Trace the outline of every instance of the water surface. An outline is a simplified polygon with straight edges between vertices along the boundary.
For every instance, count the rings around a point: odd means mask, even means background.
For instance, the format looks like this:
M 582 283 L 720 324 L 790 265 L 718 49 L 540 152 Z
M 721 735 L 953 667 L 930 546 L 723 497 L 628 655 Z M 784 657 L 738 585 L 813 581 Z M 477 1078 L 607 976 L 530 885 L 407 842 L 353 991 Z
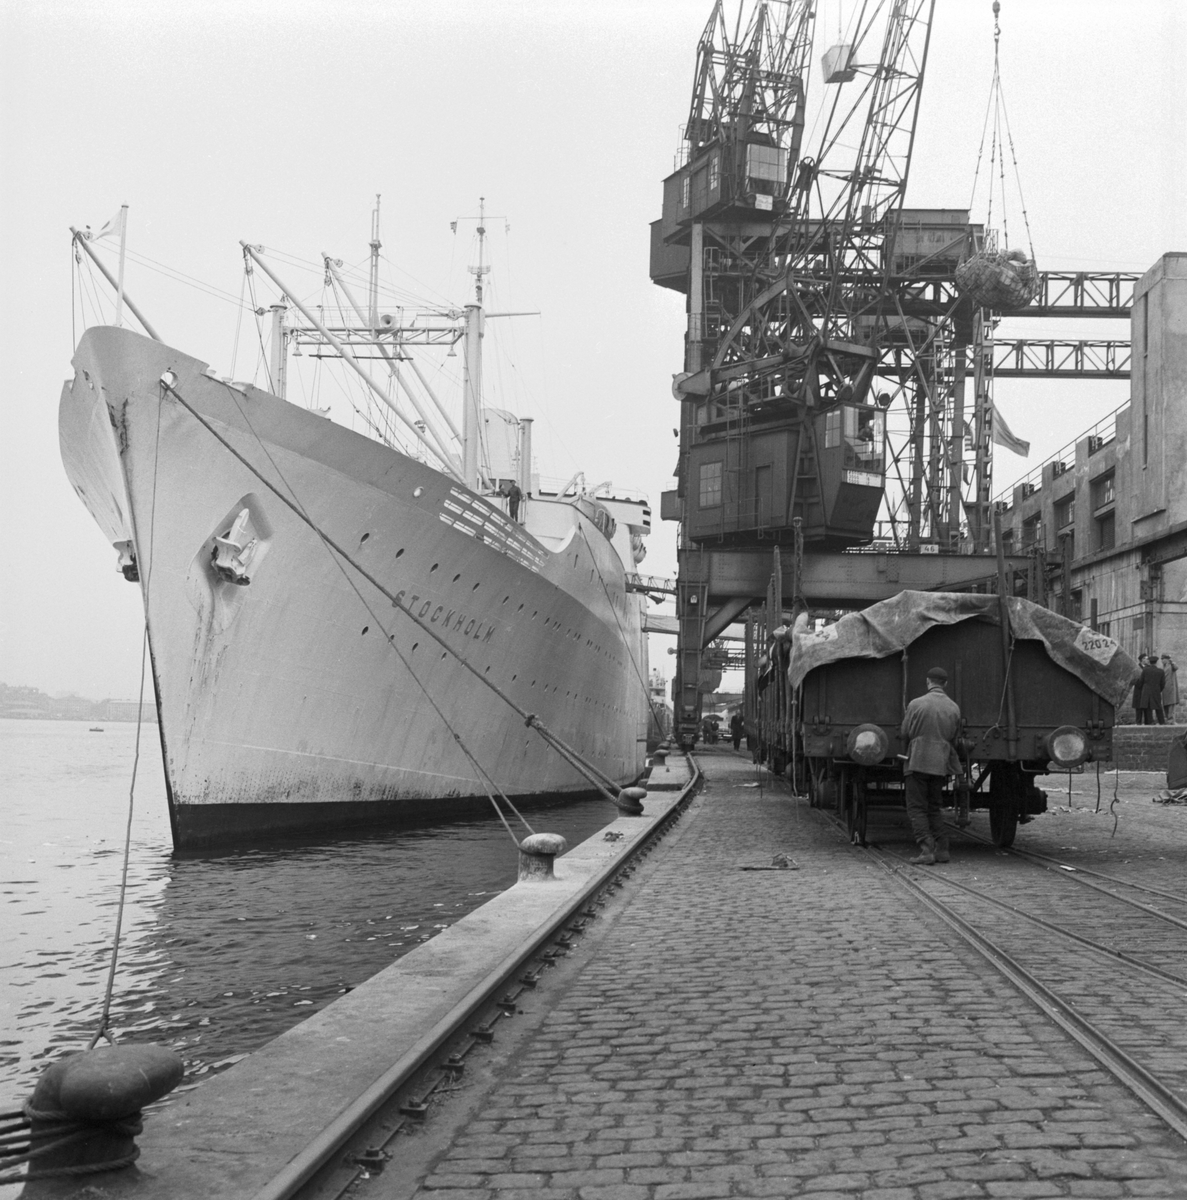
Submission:
M 187 1062 L 188 1084 L 229 1065 L 373 974 L 515 881 L 516 851 L 495 815 L 422 828 L 184 858 L 172 855 L 157 727 L 145 726 L 142 736 L 128 888 L 112 1022 L 118 1037 L 171 1044 Z M 100 1014 L 115 920 L 135 734 L 133 724 L 107 723 L 100 734 L 83 722 L 0 720 L 0 776 L 4 797 L 0 839 L 0 1112 L 26 1096 L 44 1063 L 88 1042 Z M 535 829 L 561 833 L 574 845 L 606 825 L 618 814 L 600 798 L 565 802 L 525 814 Z

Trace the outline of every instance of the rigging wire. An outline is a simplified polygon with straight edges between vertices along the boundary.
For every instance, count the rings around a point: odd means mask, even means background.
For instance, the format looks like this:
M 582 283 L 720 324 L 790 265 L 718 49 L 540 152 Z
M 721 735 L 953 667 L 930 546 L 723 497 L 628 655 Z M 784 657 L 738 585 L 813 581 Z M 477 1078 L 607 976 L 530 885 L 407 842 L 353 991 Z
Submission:
M 245 269 L 242 277 L 239 304 L 239 310 L 236 321 L 231 360 L 230 372 L 231 378 L 235 377 L 236 371 L 238 350 L 243 316 L 243 302 L 246 290 L 248 273 Z M 246 263 L 247 255 L 244 251 L 244 258 Z
M 969 207 L 970 212 L 975 210 L 977 192 L 987 135 L 989 139 L 988 187 L 986 229 L 991 224 L 994 204 L 994 169 L 997 168 L 1004 249 L 1009 249 L 1006 174 L 1006 153 L 1009 153 L 1031 260 L 1035 259 L 1032 234 L 1019 171 L 1016 150 L 1009 121 L 1000 67 L 1000 0 L 994 0 L 994 60 L 990 88 L 977 155 Z
M 71 316 L 72 332 L 71 347 L 77 346 L 76 320 L 76 302 L 75 298 L 76 286 L 76 265 L 80 262 L 81 254 L 72 236 L 70 245 L 71 257 L 70 277 L 71 281 Z

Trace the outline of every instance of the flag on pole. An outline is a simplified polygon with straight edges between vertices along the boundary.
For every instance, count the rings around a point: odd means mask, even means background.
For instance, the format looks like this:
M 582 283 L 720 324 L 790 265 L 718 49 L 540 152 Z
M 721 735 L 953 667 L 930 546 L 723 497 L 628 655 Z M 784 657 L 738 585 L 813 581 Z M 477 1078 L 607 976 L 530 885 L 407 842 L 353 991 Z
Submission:
M 97 233 L 90 234 L 90 240 L 97 241 L 109 236 L 122 236 L 124 217 L 127 208 L 122 207 Z
M 992 409 L 992 441 L 1015 454 L 1025 458 L 1029 456 L 1030 443 L 1018 437 L 1011 431 L 995 404 Z

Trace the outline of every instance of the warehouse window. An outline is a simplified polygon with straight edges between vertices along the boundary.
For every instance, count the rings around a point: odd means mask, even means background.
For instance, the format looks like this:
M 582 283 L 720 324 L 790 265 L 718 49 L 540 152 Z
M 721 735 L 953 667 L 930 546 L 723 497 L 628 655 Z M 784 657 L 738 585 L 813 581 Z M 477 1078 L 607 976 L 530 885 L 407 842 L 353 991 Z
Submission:
M 1054 522 L 1057 530 L 1062 531 L 1074 524 L 1074 494 L 1055 502 L 1054 507 Z
M 1115 512 L 1111 510 L 1095 520 L 1096 550 L 1108 550 L 1114 548 L 1115 542 Z
M 699 507 L 703 509 L 720 505 L 722 501 L 722 465 L 721 461 L 702 463 L 699 470 Z
M 719 155 L 715 152 L 710 159 L 708 185 L 711 192 L 715 191 L 719 188 L 720 178 Z
M 1109 471 L 1093 480 L 1091 484 L 1091 493 L 1092 507 L 1094 515 L 1098 514 L 1101 509 L 1112 506 L 1115 502 L 1115 475 L 1113 471 Z
M 682 180 L 681 191 L 681 208 L 687 210 L 690 206 L 691 184 L 690 177 L 686 174 Z

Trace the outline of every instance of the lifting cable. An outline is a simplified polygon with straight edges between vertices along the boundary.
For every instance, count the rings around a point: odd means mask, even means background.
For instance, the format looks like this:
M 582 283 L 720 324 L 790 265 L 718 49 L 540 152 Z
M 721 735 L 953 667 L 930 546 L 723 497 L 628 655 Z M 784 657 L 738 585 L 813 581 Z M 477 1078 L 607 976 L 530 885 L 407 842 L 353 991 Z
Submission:
M 536 832 L 533 828 L 480 764 L 413 669 L 411 664 L 395 644 L 394 635 L 389 633 L 376 612 L 346 571 L 341 562 L 330 550 L 327 538 L 315 529 L 327 552 L 384 637 L 386 643 L 395 653 L 403 665 L 474 770 L 477 782 L 481 785 L 501 822 L 518 848 L 519 842 L 494 796 L 495 791 L 531 835 Z M 248 428 L 280 479 L 295 497 L 295 492 L 247 417 L 232 389 L 227 387 L 228 393 Z
M 175 399 L 235 458 L 323 541 L 332 550 L 403 613 L 477 679 L 497 695 L 568 762 L 598 788 L 608 800 L 618 806 L 617 784 L 592 764 L 583 758 L 545 725 L 535 714 L 527 712 L 491 680 L 462 656 L 434 629 L 400 603 L 389 589 L 362 566 L 340 545 L 319 527 L 298 504 L 287 496 L 208 422 L 173 386 L 161 379 L 161 388 Z
M 1004 249 L 1009 249 L 1008 221 L 1005 209 L 1006 203 L 1005 158 L 1007 146 L 1010 154 L 1031 261 L 1035 261 L 1033 242 L 1004 95 L 1000 73 L 999 50 L 1001 32 L 999 20 L 1000 0 L 993 0 L 994 26 L 994 62 L 992 80 L 978 153 L 969 207 L 970 212 L 974 210 L 977 187 L 986 138 L 992 114 L 992 131 L 990 137 L 990 150 L 988 194 L 987 229 L 991 223 L 994 197 L 994 165 L 998 167 L 1000 187 L 1002 228 L 1005 243 Z

